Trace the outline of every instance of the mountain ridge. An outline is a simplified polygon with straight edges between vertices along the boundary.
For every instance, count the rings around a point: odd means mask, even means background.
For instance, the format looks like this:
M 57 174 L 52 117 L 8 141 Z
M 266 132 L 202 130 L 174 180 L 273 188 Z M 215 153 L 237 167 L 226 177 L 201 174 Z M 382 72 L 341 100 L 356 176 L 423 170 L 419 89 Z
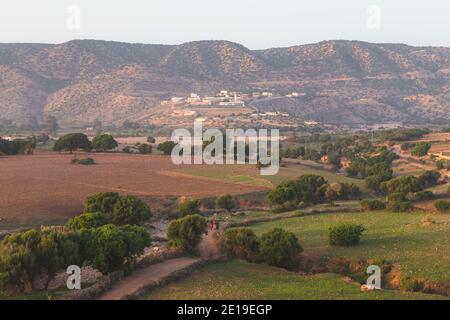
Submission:
M 251 91 L 268 90 L 288 92 L 293 91 L 304 93 L 304 98 L 264 100 L 251 103 L 255 108 L 268 111 L 286 111 L 296 116 L 329 122 L 372 122 L 401 121 L 415 123 L 445 122 L 450 120 L 450 47 L 416 47 L 403 44 L 383 44 L 345 40 L 330 40 L 312 44 L 257 50 L 251 50 L 240 44 L 223 40 L 207 40 L 188 42 L 179 45 L 149 44 L 96 40 L 73 40 L 59 44 L 0 44 L 0 119 L 23 123 L 35 118 L 41 119 L 46 115 L 54 115 L 63 123 L 89 124 L 97 117 L 105 123 L 111 123 L 143 111 L 150 111 L 158 105 L 162 96 L 187 94 L 192 91 L 205 94 L 221 89 Z

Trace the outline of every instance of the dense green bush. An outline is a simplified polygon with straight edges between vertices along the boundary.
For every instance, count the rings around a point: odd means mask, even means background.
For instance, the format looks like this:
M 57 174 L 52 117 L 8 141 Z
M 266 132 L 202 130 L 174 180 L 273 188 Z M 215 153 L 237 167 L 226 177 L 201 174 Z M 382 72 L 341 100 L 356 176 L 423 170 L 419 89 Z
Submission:
M 111 150 L 117 148 L 118 144 L 116 140 L 111 135 L 107 134 L 103 134 L 95 137 L 92 142 L 92 147 L 97 150 L 102 151 Z
M 97 228 L 89 229 L 83 229 L 81 232 L 81 240 L 84 256 L 87 263 L 105 274 L 118 270 L 130 271 L 137 257 L 143 253 L 145 248 L 151 244 L 150 236 L 143 227 L 126 225 L 127 226 L 119 227 L 109 224 Z
M 351 246 L 359 244 L 362 234 L 366 229 L 361 225 L 354 224 L 350 223 L 346 223 L 335 226 L 328 228 L 328 236 L 329 244 L 335 246 Z
M 387 198 L 388 202 L 402 202 L 406 201 L 406 195 L 403 193 L 399 192 L 395 192 L 388 195 Z
M 162 152 L 165 155 L 170 155 L 172 151 L 173 148 L 175 147 L 176 143 L 172 141 L 167 141 L 158 145 L 157 150 Z
M 53 148 L 54 151 L 70 151 L 71 153 L 76 150 L 81 149 L 85 151 L 89 151 L 92 149 L 92 145 L 88 138 L 85 134 L 79 133 L 71 133 L 63 136 L 56 141 Z
M 102 226 L 106 224 L 110 223 L 110 216 L 102 212 L 97 212 L 95 213 L 84 213 L 80 215 L 76 216 L 72 218 L 66 223 L 65 227 L 70 230 L 73 231 L 79 230 L 85 228 L 94 228 Z
M 406 212 L 410 211 L 414 209 L 414 207 L 412 203 L 407 201 L 403 201 L 399 202 L 393 202 L 389 203 L 388 207 L 391 211 L 396 212 Z
M 105 192 L 101 193 L 97 193 L 92 195 L 87 198 L 84 204 L 84 213 L 100 212 L 113 215 L 112 214 L 114 206 L 119 198 L 119 194 L 115 192 Z
M 148 144 L 139 144 L 138 148 L 138 152 L 141 154 L 151 154 L 152 152 L 152 146 Z
M 196 214 L 200 214 L 200 207 L 201 201 L 198 199 L 186 199 L 184 200 L 179 202 L 178 206 L 178 210 L 181 216 L 191 215 Z
M 435 196 L 432 191 L 427 190 L 423 190 L 415 193 L 409 193 L 406 195 L 406 199 L 410 201 L 421 201 L 430 200 L 435 198 Z
M 401 290 L 406 291 L 415 292 L 419 292 L 423 290 L 424 286 L 424 285 L 423 281 L 407 276 L 408 277 L 402 277 L 400 282 L 400 286 L 399 286 Z
M 362 210 L 366 211 L 373 210 L 382 210 L 386 208 L 386 206 L 384 202 L 378 199 L 366 199 L 359 202 Z
M 252 230 L 245 228 L 236 228 L 234 229 L 227 229 L 225 232 L 223 242 L 225 251 L 229 257 L 235 257 L 249 261 L 253 261 L 258 254 L 259 250 L 258 240 L 256 234 Z
M 207 224 L 205 218 L 199 215 L 189 215 L 182 218 L 173 221 L 168 225 L 167 235 L 170 247 L 179 247 L 191 253 L 195 253 L 197 247 L 201 240 L 203 235 L 207 229 Z
M 72 159 L 71 162 L 72 164 L 89 165 L 93 165 L 95 164 L 95 160 L 93 158 L 87 157 L 88 158 L 78 159 Z
M 431 147 L 431 144 L 427 142 L 418 142 L 415 146 L 411 153 L 413 155 L 420 157 L 427 155 L 428 152 Z
M 297 269 L 300 261 L 300 255 L 303 251 L 303 249 L 299 243 L 297 237 L 292 233 L 279 228 L 275 228 L 261 235 L 259 242 L 259 248 L 260 250 L 258 260 L 269 265 L 285 268 L 289 270 L 293 270 Z
M 233 196 L 229 194 L 224 195 L 220 196 L 216 199 L 216 207 L 219 208 L 224 209 L 229 212 L 230 212 L 237 207 L 237 204 Z
M 417 192 L 423 190 L 424 186 L 419 179 L 413 176 L 401 176 L 383 183 L 381 188 L 389 194 L 398 193 L 406 194 L 412 192 Z
M 56 273 L 58 271 L 72 264 L 82 265 L 82 262 L 77 237 L 71 234 L 58 233 L 51 231 L 44 231 L 31 230 L 24 232 L 19 232 L 8 235 L 0 242 L 0 274 L 2 274 L 3 282 L 17 285 L 21 291 L 30 292 L 33 290 L 33 283 L 36 278 L 44 273 L 47 277 L 46 288 Z
M 423 188 L 428 188 L 433 186 L 437 184 L 439 179 L 441 176 L 440 172 L 432 170 L 431 171 L 427 171 L 421 174 L 418 178 L 420 183 L 422 184 Z
M 450 212 L 450 201 L 444 200 L 439 200 L 434 202 L 434 205 L 437 210 L 441 212 L 446 212 L 444 213 Z
M 120 196 L 115 204 L 113 208 L 112 217 L 112 222 L 117 225 L 124 225 L 129 224 L 136 225 L 140 225 L 151 217 L 151 213 L 149 207 L 142 200 L 137 198 L 133 196 Z

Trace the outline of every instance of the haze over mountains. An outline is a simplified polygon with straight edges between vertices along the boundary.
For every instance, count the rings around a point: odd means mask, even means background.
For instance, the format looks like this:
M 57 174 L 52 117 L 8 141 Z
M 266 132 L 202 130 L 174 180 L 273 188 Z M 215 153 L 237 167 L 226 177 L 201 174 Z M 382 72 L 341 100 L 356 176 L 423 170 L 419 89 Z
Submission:
M 221 89 L 244 91 L 270 90 L 283 93 L 296 92 L 304 94 L 299 97 L 282 97 L 253 101 L 252 106 L 265 111 L 285 111 L 303 118 L 335 123 L 375 123 L 397 121 L 412 123 L 449 123 L 450 116 L 450 48 L 436 47 L 414 47 L 401 44 L 375 44 L 353 41 L 327 41 L 314 44 L 263 50 L 250 50 L 239 44 L 226 41 L 199 41 L 176 45 L 135 44 L 89 40 L 75 40 L 61 44 L 0 44 L 0 118 L 23 124 L 48 114 L 55 115 L 62 124 L 87 124 L 98 118 L 104 123 L 120 123 L 138 113 L 149 112 L 165 98 L 192 93 L 209 94 Z

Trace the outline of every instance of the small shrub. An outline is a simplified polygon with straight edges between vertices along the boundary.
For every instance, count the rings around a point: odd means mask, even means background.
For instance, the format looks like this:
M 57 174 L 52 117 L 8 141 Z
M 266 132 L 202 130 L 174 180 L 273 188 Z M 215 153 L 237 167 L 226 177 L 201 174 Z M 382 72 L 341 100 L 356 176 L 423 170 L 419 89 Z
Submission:
M 69 219 L 65 226 L 68 230 L 74 231 L 86 228 L 96 228 L 104 225 L 109 223 L 110 218 L 107 214 L 100 212 L 94 213 L 84 213 Z
M 329 228 L 328 230 L 329 244 L 335 246 L 351 246 L 359 244 L 361 236 L 365 229 L 362 225 L 358 225 L 349 223 L 345 223 Z
M 245 228 L 237 228 L 235 229 L 227 229 L 224 235 L 224 247 L 226 252 L 229 257 L 235 257 L 246 260 L 251 261 L 258 255 L 259 249 L 258 240 L 256 234 L 252 230 Z
M 200 200 L 198 199 L 185 199 L 181 201 L 180 201 L 178 205 L 178 210 L 180 214 L 180 216 L 184 216 L 196 214 L 200 214 Z
M 300 260 L 300 255 L 303 251 L 303 249 L 299 243 L 297 237 L 292 233 L 279 228 L 275 228 L 261 235 L 259 243 L 260 251 L 258 259 L 262 262 L 272 266 L 276 266 L 290 270 L 294 270 L 298 267 Z
M 374 210 L 382 210 L 386 208 L 386 206 L 384 202 L 380 200 L 376 199 L 367 199 L 360 201 L 361 210 L 365 211 Z
M 425 191 L 422 191 L 414 193 L 409 193 L 406 195 L 406 199 L 410 201 L 421 201 L 430 200 L 435 198 L 435 196 L 432 191 L 427 190 L 423 190 Z
M 151 217 L 151 213 L 149 207 L 142 200 L 132 196 L 120 196 L 114 206 L 112 216 L 112 220 L 114 224 L 119 225 L 125 225 L 129 224 L 134 225 L 140 225 Z
M 152 152 L 152 146 L 148 144 L 141 144 L 138 146 L 138 150 L 140 154 L 151 154 Z
M 108 214 L 112 214 L 114 206 L 119 198 L 119 194 L 114 192 L 105 192 L 101 193 L 97 193 L 92 195 L 87 198 L 84 204 L 84 213 L 100 212 Z
M 215 209 L 216 199 L 216 198 L 212 197 L 214 198 L 206 198 L 202 199 L 201 204 L 203 208 L 213 210 L 211 209 Z
M 406 201 L 406 197 L 404 193 L 398 192 L 393 193 L 389 194 L 387 198 L 388 202 L 402 202 Z
M 395 202 L 389 203 L 389 209 L 394 212 L 406 212 L 410 211 L 414 209 L 414 207 L 412 203 L 407 201 L 402 201 L 404 202 Z
M 450 201 L 444 200 L 437 200 L 439 201 L 435 201 L 434 204 L 435 207 L 438 211 L 443 212 L 445 213 L 450 212 Z
M 95 164 L 95 160 L 89 157 L 82 159 L 72 159 L 71 162 L 72 164 L 89 165 L 93 165 Z
M 228 212 L 231 212 L 235 207 L 236 209 L 236 202 L 232 195 L 226 194 L 228 195 L 223 195 L 217 198 L 216 203 L 216 207 L 223 209 L 224 209 Z
M 416 279 L 409 277 L 402 277 L 401 281 L 400 282 L 400 289 L 405 291 L 416 292 L 421 292 L 424 287 L 424 282 L 421 280 Z
M 195 253 L 197 247 L 201 240 L 203 235 L 207 231 L 207 226 L 206 219 L 199 215 L 190 215 L 173 221 L 168 225 L 167 235 L 169 242 L 169 247 L 178 247 L 191 253 Z

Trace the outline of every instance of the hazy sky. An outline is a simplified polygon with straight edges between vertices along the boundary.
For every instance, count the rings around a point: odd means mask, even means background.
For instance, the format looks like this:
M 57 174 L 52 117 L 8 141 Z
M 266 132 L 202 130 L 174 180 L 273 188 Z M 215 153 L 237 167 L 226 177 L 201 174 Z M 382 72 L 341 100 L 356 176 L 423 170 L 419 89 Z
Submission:
M 373 42 L 399 42 L 415 45 L 425 45 L 450 46 L 450 0 L 444 0 L 229 0 L 25 0 L 3 0 L 0 6 L 0 42 L 34 42 L 59 43 L 74 39 L 98 39 L 131 42 L 176 44 L 196 40 L 223 39 L 241 43 L 252 49 L 287 46 L 336 39 L 362 40 Z

